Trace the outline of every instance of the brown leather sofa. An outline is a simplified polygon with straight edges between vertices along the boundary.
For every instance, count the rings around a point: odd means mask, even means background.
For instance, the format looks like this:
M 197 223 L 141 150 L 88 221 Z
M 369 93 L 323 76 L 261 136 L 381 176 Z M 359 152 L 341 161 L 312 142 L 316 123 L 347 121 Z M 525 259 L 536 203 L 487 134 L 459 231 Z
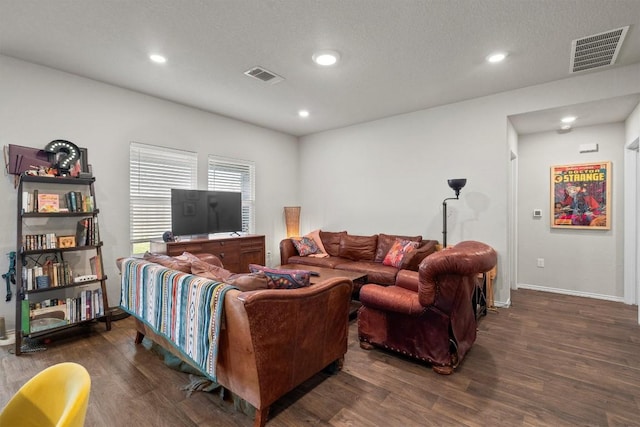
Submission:
M 224 297 L 224 326 L 220 332 L 216 370 L 217 382 L 246 401 L 256 409 L 254 426 L 265 426 L 270 405 L 282 396 L 325 368 L 340 369 L 347 349 L 349 303 L 353 285 L 351 281 L 344 278 L 333 278 L 308 287 L 293 289 L 264 289 L 242 292 L 235 289 L 229 290 Z M 147 336 L 188 363 L 193 363 L 176 349 L 174 345 L 152 328 L 135 317 L 137 333 L 135 342 L 140 343 L 143 337 Z
M 360 291 L 361 308 L 358 313 L 358 332 L 361 348 L 370 350 L 375 346 L 394 351 L 430 363 L 434 371 L 443 374 L 451 374 L 462 360 L 476 339 L 477 322 L 472 302 L 472 295 L 478 283 L 478 274 L 491 270 L 497 263 L 497 253 L 488 245 L 474 241 L 465 241 L 425 258 L 419 268 L 419 272 L 401 271 L 398 275 L 394 286 L 385 287 L 373 284 L 365 284 Z
M 346 231 L 340 232 L 319 231 L 319 235 L 326 251 L 330 257 L 320 258 L 308 256 L 300 256 L 291 239 L 283 239 L 280 243 L 280 264 L 297 264 L 342 270 L 366 273 L 368 282 L 383 285 L 393 285 L 400 270 L 405 269 L 417 271 L 420 263 L 424 258 L 436 251 L 437 240 L 423 240 L 421 236 L 407 236 L 380 234 L 369 236 L 350 235 Z M 399 268 L 382 264 L 385 256 L 397 238 L 419 241 L 419 247 L 411 253 Z

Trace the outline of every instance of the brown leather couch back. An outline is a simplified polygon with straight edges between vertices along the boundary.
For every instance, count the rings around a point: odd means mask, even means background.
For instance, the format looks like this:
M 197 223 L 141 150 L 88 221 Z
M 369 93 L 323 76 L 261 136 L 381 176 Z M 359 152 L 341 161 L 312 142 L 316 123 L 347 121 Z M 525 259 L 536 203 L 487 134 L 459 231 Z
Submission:
M 360 236 L 345 234 L 340 239 L 338 255 L 343 258 L 350 259 L 356 261 L 373 261 L 376 252 L 378 235 L 366 236 Z

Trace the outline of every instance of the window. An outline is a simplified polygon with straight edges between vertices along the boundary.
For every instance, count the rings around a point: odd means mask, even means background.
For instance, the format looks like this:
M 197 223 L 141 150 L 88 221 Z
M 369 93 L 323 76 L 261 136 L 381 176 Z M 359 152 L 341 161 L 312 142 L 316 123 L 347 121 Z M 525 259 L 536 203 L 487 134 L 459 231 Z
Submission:
M 150 240 L 160 238 L 164 232 L 171 229 L 171 188 L 190 189 L 197 189 L 197 153 L 132 142 L 130 146 L 130 239 L 133 254 L 141 254 L 150 249 Z
M 209 156 L 208 161 L 208 190 L 217 191 L 233 191 L 242 193 L 242 231 L 248 233 L 254 233 L 255 223 L 255 166 L 253 162 L 243 160 L 229 159 L 213 156 Z

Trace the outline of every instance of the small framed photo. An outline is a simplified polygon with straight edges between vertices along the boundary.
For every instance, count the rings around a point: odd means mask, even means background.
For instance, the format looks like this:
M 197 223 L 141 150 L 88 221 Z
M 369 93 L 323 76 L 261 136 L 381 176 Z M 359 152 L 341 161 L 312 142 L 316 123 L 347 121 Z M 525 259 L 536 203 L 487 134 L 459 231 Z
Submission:
M 76 245 L 75 236 L 71 235 L 69 236 L 58 236 L 57 240 L 58 246 L 58 248 L 68 248 L 75 247 Z
M 82 172 L 89 173 L 90 171 L 88 159 L 88 150 L 85 148 L 79 148 L 80 154 L 79 163 L 80 161 L 80 171 Z

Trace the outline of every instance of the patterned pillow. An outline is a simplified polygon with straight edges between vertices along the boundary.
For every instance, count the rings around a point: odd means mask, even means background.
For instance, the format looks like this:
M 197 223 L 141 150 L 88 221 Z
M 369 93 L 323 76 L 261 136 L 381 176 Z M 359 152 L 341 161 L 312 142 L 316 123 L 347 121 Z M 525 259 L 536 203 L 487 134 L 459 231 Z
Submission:
M 249 264 L 249 269 L 251 273 L 263 272 L 269 280 L 269 288 L 278 289 L 292 289 L 310 286 L 310 275 L 309 271 L 305 270 L 281 269 L 275 269 L 254 264 Z
M 314 257 L 319 258 L 330 257 L 323 245 L 322 240 L 319 234 L 321 230 L 317 229 L 312 231 L 304 236 L 309 238 L 314 241 L 318 248 L 317 252 L 309 255 L 310 257 Z
M 305 236 L 300 238 L 291 239 L 298 252 L 300 256 L 306 256 L 317 253 L 320 250 L 313 239 Z
M 419 242 L 402 239 L 396 239 L 395 243 L 394 243 L 389 251 L 386 255 L 382 263 L 384 265 L 392 266 L 398 268 L 402 265 L 403 259 L 411 252 L 417 248 Z

